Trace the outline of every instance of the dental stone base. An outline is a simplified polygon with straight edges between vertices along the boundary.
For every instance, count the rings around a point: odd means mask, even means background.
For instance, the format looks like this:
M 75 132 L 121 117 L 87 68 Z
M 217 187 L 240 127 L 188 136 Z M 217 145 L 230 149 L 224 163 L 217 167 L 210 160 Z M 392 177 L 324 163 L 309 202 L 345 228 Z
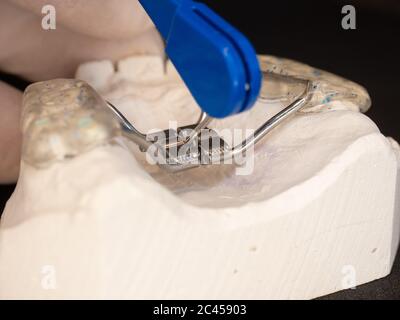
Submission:
M 1 221 L 0 236 L 0 298 L 27 298 L 220 299 L 305 299 L 314 298 L 366 283 L 384 277 L 390 273 L 399 243 L 400 215 L 400 148 L 396 142 L 383 136 L 369 119 L 353 109 L 339 103 L 325 111 L 299 114 L 290 122 L 275 130 L 256 151 L 255 172 L 249 176 L 238 176 L 228 168 L 205 167 L 172 176 L 148 165 L 127 141 L 120 139 L 91 148 L 77 157 L 53 163 L 45 168 L 24 161 L 16 191 L 8 203 Z M 102 93 L 115 104 L 130 109 L 129 100 L 137 107 L 165 98 L 165 94 L 154 93 L 156 83 L 134 86 L 144 101 L 126 88 Z M 164 112 L 173 119 L 182 112 L 179 104 L 171 103 L 172 98 L 189 99 L 170 83 L 168 89 L 169 101 L 144 122 L 139 112 L 126 113 L 136 125 L 151 127 Z M 103 128 L 105 121 L 94 119 L 93 131 Z M 111 137 L 100 135 L 106 141 Z M 121 76 L 116 74 L 113 81 Z
M 201 210 L 187 206 L 174 205 L 177 200 L 143 174 L 137 174 L 139 168 L 133 157 L 124 149 L 111 146 L 95 150 L 60 168 L 55 167 L 44 175 L 31 168 L 23 167 L 23 178 L 7 207 L 2 223 L 0 262 L 0 298 L 112 298 L 147 299 L 303 299 L 314 298 L 381 278 L 389 274 L 396 253 L 399 237 L 399 216 L 398 163 L 387 140 L 377 133 L 356 140 L 322 172 L 303 185 L 295 186 L 285 194 L 271 199 L 260 208 L 256 203 L 244 207 L 221 210 Z M 305 203 L 303 199 L 315 191 L 319 195 Z M 37 190 L 36 181 L 41 181 L 45 194 Z M 322 185 L 320 179 L 330 179 L 328 185 Z M 27 207 L 20 204 L 32 199 Z M 51 198 L 53 205 L 46 205 Z M 95 161 L 96 166 L 88 166 Z M 84 177 L 77 173 L 85 172 Z

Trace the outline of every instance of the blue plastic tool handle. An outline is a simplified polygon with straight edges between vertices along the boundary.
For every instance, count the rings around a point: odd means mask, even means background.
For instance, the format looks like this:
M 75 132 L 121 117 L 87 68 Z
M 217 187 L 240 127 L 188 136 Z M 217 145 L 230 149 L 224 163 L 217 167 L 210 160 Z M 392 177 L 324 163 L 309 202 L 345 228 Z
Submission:
M 255 50 L 246 37 L 206 6 L 192 0 L 139 0 L 146 11 L 153 21 L 166 42 L 166 52 L 195 99 L 204 112 L 215 118 L 224 118 L 250 109 L 255 104 L 261 89 L 262 75 Z

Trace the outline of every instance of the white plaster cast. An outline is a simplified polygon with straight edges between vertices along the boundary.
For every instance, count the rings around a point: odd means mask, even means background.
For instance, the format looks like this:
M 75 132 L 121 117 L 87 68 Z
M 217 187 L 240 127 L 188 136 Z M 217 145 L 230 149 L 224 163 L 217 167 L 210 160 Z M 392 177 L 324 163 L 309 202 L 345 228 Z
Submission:
M 394 140 L 385 138 L 373 122 L 357 111 L 357 106 L 336 102 L 301 113 L 276 130 L 257 147 L 254 173 L 249 176 L 236 176 L 232 166 L 201 168 L 173 175 L 163 172 L 157 167 L 148 165 L 134 146 L 123 138 L 90 150 L 73 159 L 56 162 L 41 170 L 23 162 L 17 189 L 8 203 L 0 224 L 0 298 L 92 298 L 157 299 L 309 299 L 342 290 L 353 280 L 358 285 L 386 276 L 390 271 L 399 242 L 399 188 L 400 148 Z M 171 66 L 167 76 L 149 56 L 153 74 L 141 81 L 143 65 L 137 73 L 129 71 L 136 63 L 120 63 L 113 76 L 107 76 L 106 86 L 98 79 L 93 83 L 104 97 L 116 104 L 139 129 L 144 130 L 168 127 L 168 120 L 178 120 L 181 125 L 195 121 L 199 110 Z M 268 111 L 260 102 L 252 112 L 218 123 L 222 127 L 252 127 L 283 108 L 283 102 L 269 103 Z M 90 81 L 103 66 L 95 63 L 77 71 L 81 79 Z

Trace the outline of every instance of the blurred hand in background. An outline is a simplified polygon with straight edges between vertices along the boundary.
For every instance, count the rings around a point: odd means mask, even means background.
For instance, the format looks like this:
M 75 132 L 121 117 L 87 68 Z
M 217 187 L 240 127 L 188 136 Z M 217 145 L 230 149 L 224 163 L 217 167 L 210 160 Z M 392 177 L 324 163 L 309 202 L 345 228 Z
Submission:
M 115 61 L 134 54 L 161 53 L 163 46 L 162 41 L 150 20 L 138 2 L 134 0 L 2 0 L 0 4 L 0 71 L 16 75 L 30 81 L 41 81 L 56 78 L 71 78 L 79 64 L 89 61 L 107 59 Z M 15 182 L 18 176 L 20 160 L 21 140 L 19 125 L 22 99 L 22 93 L 8 85 L 0 81 L 0 183 L 10 183 Z M 56 30 L 43 30 L 42 25 L 42 8 L 46 5 L 53 5 L 56 10 Z

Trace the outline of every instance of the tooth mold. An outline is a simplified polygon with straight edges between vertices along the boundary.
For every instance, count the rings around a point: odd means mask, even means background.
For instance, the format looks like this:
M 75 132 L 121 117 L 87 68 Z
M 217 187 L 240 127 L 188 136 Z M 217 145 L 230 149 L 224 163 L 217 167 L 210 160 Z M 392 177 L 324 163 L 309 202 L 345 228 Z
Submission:
M 382 278 L 390 273 L 399 242 L 400 214 L 399 146 L 394 140 L 384 137 L 374 123 L 360 112 L 368 109 L 371 103 L 365 90 L 351 82 L 297 63 L 272 57 L 260 57 L 275 73 L 288 72 L 299 76 L 314 77 L 317 85 L 314 103 L 276 130 L 256 148 L 254 172 L 246 176 L 237 176 L 233 166 L 207 167 L 172 175 L 148 164 L 137 149 L 119 136 L 118 128 L 96 93 L 82 81 L 60 80 L 33 86 L 26 93 L 23 119 L 24 157 L 17 187 L 3 214 L 0 227 L 0 298 L 37 298 L 208 299 L 306 299 L 313 298 Z M 83 80 L 97 79 L 93 85 L 104 98 L 119 106 L 130 120 L 144 131 L 154 128 L 165 128 L 171 119 L 181 123 L 196 120 L 198 109 L 171 65 L 163 68 L 157 57 L 139 57 L 141 69 L 137 70 L 135 60 L 122 61 L 111 75 L 108 61 L 87 64 L 78 70 L 77 77 Z M 217 124 L 222 128 L 251 128 L 283 108 L 296 86 L 275 83 L 253 110 Z M 146 63 L 150 65 L 151 75 L 144 74 Z

